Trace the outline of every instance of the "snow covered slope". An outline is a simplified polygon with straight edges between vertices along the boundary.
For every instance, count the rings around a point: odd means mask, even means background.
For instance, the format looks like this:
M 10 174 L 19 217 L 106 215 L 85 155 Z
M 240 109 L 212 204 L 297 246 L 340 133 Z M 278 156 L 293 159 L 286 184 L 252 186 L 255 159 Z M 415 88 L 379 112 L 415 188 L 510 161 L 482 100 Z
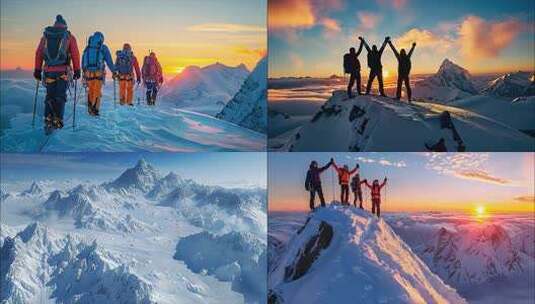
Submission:
M 266 298 L 265 280 L 267 259 L 266 237 L 267 225 L 267 197 L 265 189 L 231 189 L 200 184 L 172 173 L 164 175 L 142 158 L 134 167 L 125 169 L 121 175 L 112 181 L 96 185 L 84 183 L 61 191 L 53 181 L 47 181 L 47 188 L 56 189 L 39 195 L 21 195 L 28 190 L 6 192 L 0 204 L 2 218 L 0 238 L 0 280 L 2 288 L 0 302 L 8 304 L 23 303 L 174 303 L 264 303 Z M 195 268 L 196 263 L 215 263 L 218 267 L 210 268 L 210 264 L 203 264 L 204 270 Z M 210 257 L 210 260 L 196 261 L 195 254 Z M 42 185 L 42 181 L 36 181 L 35 185 Z
M 515 73 L 509 73 L 498 78 L 494 80 L 490 83 L 488 87 L 483 90 L 483 93 L 491 95 L 505 97 L 514 98 L 518 97 L 523 96 L 535 95 L 535 90 L 534 92 L 535 84 L 533 80 L 533 73 L 519 71 Z
M 509 98 L 487 95 L 479 95 L 452 102 L 448 105 L 464 109 L 498 121 L 514 128 L 530 134 L 535 134 L 535 98 L 529 99 L 520 99 L 513 102 Z
M 442 280 L 431 271 L 391 229 L 387 223 L 362 210 L 331 205 L 325 208 L 320 208 L 310 215 L 305 224 L 290 240 L 284 250 L 277 258 L 277 264 L 271 269 L 268 282 L 269 294 L 268 303 L 408 303 L 466 303 L 455 290 L 444 284 Z
M 216 117 L 262 133 L 267 133 L 267 57 L 263 57 L 259 62 L 255 68 L 247 78 L 236 95 L 229 101 L 223 109 Z
M 447 59 L 445 59 L 442 63 L 437 73 L 415 84 L 413 90 L 413 96 L 416 98 L 421 98 L 438 102 L 445 103 L 478 94 L 476 87 L 472 81 L 470 73 L 465 69 L 459 66 Z
M 220 63 L 216 63 L 202 68 L 195 66 L 186 67 L 183 71 L 174 78 L 164 84 L 161 91 L 161 95 L 163 100 L 174 104 L 180 108 L 210 115 L 216 115 L 238 91 L 243 82 L 249 74 L 246 66 L 242 64 L 235 67 L 230 67 Z
M 158 99 L 156 107 L 149 107 L 144 102 L 142 89 L 135 89 L 135 107 L 114 106 L 113 97 L 113 83 L 109 80 L 104 87 L 100 116 L 97 118 L 87 115 L 86 98 L 83 88 L 79 86 L 80 93 L 76 112 L 76 130 L 72 130 L 73 112 L 73 96 L 69 96 L 65 111 L 65 128 L 48 137 L 43 134 L 42 122 L 45 90 L 41 87 L 38 98 L 35 130 L 31 126 L 33 101 L 35 86 L 35 80 L 8 80 L 2 79 L 0 83 L 0 124 L 1 130 L 0 145 L 1 151 L 14 152 L 33 152 L 56 151 L 66 152 L 85 151 L 123 152 L 128 151 L 179 152 L 214 151 L 264 151 L 266 144 L 265 135 L 208 115 L 179 109 L 175 104 Z M 225 102 L 238 90 L 241 81 L 232 92 L 223 94 Z M 137 96 L 142 96 L 139 106 Z M 221 106 L 214 114 L 220 111 Z
M 432 145 L 444 138 L 447 151 L 454 151 L 463 150 L 462 144 L 467 151 L 532 151 L 534 147 L 533 138 L 513 128 L 493 119 L 464 109 L 433 103 L 415 102 L 411 105 L 388 98 L 377 96 L 360 96 L 347 100 L 345 91 L 335 91 L 332 96 L 322 107 L 311 120 L 298 130 L 280 150 L 293 151 L 426 151 L 425 144 Z M 443 120 L 447 118 L 446 110 L 449 113 L 454 129 L 446 126 Z

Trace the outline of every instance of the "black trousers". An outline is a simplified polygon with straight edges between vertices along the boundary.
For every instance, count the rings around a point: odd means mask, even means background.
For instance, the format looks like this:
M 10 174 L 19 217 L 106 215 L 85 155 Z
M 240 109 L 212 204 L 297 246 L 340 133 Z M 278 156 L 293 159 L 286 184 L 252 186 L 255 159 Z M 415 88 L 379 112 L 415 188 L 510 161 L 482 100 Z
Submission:
M 403 82 L 405 85 L 408 99 L 410 102 L 412 95 L 411 97 L 412 93 L 411 91 L 409 75 L 398 75 L 397 85 L 396 98 L 400 99 L 401 98 L 401 94 Z
M 384 90 L 383 80 L 382 73 L 382 68 L 378 69 L 371 69 L 370 72 L 367 84 L 366 93 L 367 94 L 369 94 L 370 93 L 372 84 L 374 79 L 377 77 L 379 84 L 379 91 L 381 95 L 385 95 Z
M 58 119 L 61 121 L 63 121 L 66 99 L 66 92 L 68 87 L 68 83 L 66 79 L 61 78 L 65 73 L 45 73 L 46 92 L 44 118 L 49 120 Z
M 360 208 L 363 208 L 362 203 L 363 205 L 362 191 L 360 190 L 358 190 L 353 192 L 354 194 L 354 200 L 353 202 L 355 207 L 356 207 L 357 199 L 360 202 L 359 205 Z
M 146 89 L 147 87 L 146 95 L 146 99 L 148 104 L 154 105 L 155 103 L 158 91 L 158 86 L 156 82 L 146 82 Z
M 310 203 L 310 209 L 313 210 L 315 209 L 315 200 L 316 192 L 319 197 L 321 204 L 322 207 L 325 207 L 325 201 L 321 185 L 320 186 L 314 187 L 309 191 L 310 193 L 310 200 L 309 205 Z
M 380 218 L 380 199 L 372 199 L 372 214 L 376 214 L 378 218 L 379 216 Z
M 349 185 L 345 184 L 341 184 L 341 203 L 349 205 Z
M 352 92 L 352 88 L 356 81 L 356 86 L 358 94 L 360 95 L 361 93 L 361 81 L 360 70 L 357 70 L 357 71 L 350 73 L 349 84 L 348 82 L 347 93 L 349 97 L 352 97 L 353 96 Z

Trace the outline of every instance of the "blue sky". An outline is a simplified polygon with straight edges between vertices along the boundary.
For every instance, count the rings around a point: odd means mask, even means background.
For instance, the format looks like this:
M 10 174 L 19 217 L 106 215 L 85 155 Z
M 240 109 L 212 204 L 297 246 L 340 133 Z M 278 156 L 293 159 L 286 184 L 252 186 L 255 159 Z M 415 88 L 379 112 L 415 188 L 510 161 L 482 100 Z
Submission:
M 355 46 L 359 34 L 367 39 L 370 46 L 374 43 L 381 44 L 385 36 L 391 36 L 398 48 L 408 48 L 414 40 L 418 44 L 413 57 L 413 71 L 417 73 L 427 73 L 436 71 L 443 59 L 447 57 L 464 66 L 474 73 L 525 69 L 534 70 L 535 1 L 523 0 L 502 0 L 492 1 L 474 0 L 468 1 L 380 0 L 360 1 L 338 0 L 319 1 L 305 0 L 269 0 L 269 27 L 270 77 L 289 76 L 327 76 L 334 73 L 341 73 L 341 58 L 350 46 Z M 383 59 L 385 68 L 395 72 L 396 66 L 395 59 L 389 48 Z M 365 61 L 365 51 L 360 61 Z M 284 16 L 277 20 L 276 15 Z
M 458 211 L 469 210 L 480 204 L 487 205 L 488 209 L 497 212 L 529 211 L 534 212 L 533 189 L 534 181 L 533 172 L 535 153 L 360 153 L 269 153 L 269 163 L 268 178 L 270 201 L 270 210 L 306 210 L 308 206 L 308 194 L 304 188 L 304 180 L 310 161 L 317 160 L 321 166 L 326 164 L 332 156 L 340 164 L 348 164 L 352 169 L 357 162 L 361 165 L 361 176 L 370 180 L 388 177 L 390 181 L 387 187 L 387 201 L 383 207 L 391 211 Z M 332 183 L 334 178 L 337 198 L 339 194 L 335 170 L 330 169 L 322 174 L 322 178 L 326 201 L 332 201 Z
M 72 179 L 79 180 L 89 180 L 97 182 L 107 181 L 118 177 L 126 168 L 133 167 L 140 158 L 144 158 L 163 174 L 173 171 L 185 178 L 190 178 L 201 183 L 212 185 L 219 185 L 227 187 L 250 186 L 257 186 L 266 187 L 266 154 L 249 152 L 217 152 L 215 153 L 58 153 L 36 154 L 1 154 L 1 174 L 3 183 L 51 179 L 61 181 Z

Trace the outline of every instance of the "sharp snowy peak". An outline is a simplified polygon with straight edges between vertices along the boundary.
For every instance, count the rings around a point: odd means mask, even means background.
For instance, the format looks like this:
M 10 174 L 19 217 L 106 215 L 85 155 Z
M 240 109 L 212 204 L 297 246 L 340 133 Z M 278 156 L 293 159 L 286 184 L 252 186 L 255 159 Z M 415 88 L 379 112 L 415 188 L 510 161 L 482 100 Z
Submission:
M 442 227 L 423 249 L 423 256 L 432 270 L 451 284 L 457 286 L 465 284 L 482 283 L 498 277 L 510 275 L 523 270 L 527 262 L 519 251 L 514 247 L 508 234 L 502 226 L 491 224 L 471 225 L 467 228 L 459 231 L 451 231 Z
M 470 73 L 465 69 L 459 66 L 447 59 L 445 59 L 442 63 L 437 73 L 415 84 L 413 91 L 413 96 L 417 98 L 422 98 L 438 102 L 445 103 L 478 94 L 476 87 L 472 81 Z
M 268 303 L 402 303 L 461 303 L 465 302 L 458 294 L 431 271 L 391 229 L 387 223 L 362 210 L 335 206 L 330 206 L 325 208 L 320 208 L 310 215 L 304 226 L 291 238 L 282 254 L 278 257 L 278 264 L 271 270 L 268 282 L 269 294 Z
M 22 231 L 12 238 L 7 238 L 0 250 L 0 270 L 1 290 L 0 299 L 2 303 L 10 304 L 21 303 L 42 303 L 50 298 L 60 303 L 154 303 L 151 299 L 151 288 L 149 284 L 143 281 L 120 264 L 119 259 L 100 249 L 95 241 L 91 245 L 78 241 L 69 235 L 65 237 L 38 223 L 34 223 L 29 225 Z
M 153 188 L 156 183 L 160 178 L 158 171 L 144 160 L 145 159 L 140 159 L 135 167 L 128 169 L 115 180 L 107 186 L 115 189 L 134 190 L 136 189 L 141 191 L 146 192 Z
M 157 199 L 168 195 L 172 192 L 178 187 L 184 185 L 184 180 L 179 176 L 173 172 L 171 172 L 163 178 L 156 181 L 154 186 L 147 195 L 149 197 Z
M 263 57 L 242 85 L 240 89 L 236 94 L 216 117 L 265 134 L 267 130 L 267 69 L 267 57 Z
M 483 93 L 491 95 L 505 97 L 514 98 L 524 96 L 528 96 L 535 95 L 535 85 L 533 79 L 534 75 L 528 72 L 520 72 L 506 74 L 492 81 L 487 88 L 483 90 Z
M 168 102 L 171 102 L 182 108 L 211 115 L 216 115 L 236 93 L 249 73 L 245 65 L 242 64 L 235 67 L 230 67 L 220 63 L 216 63 L 202 68 L 195 66 L 190 66 L 184 69 L 181 73 L 171 80 L 164 84 L 161 91 L 162 98 Z
M 444 138 L 447 151 L 532 151 L 534 143 L 531 137 L 508 125 L 464 109 L 433 103 L 415 102 L 411 105 L 388 98 L 368 95 L 359 96 L 348 100 L 344 91 L 335 91 L 332 96 L 320 109 L 309 122 L 304 124 L 279 150 L 288 151 L 421 151 L 426 149 L 425 145 L 432 146 Z
M 45 192 L 44 188 L 41 184 L 41 183 L 34 181 L 28 189 L 22 192 L 22 195 L 25 196 L 29 196 L 40 195 L 44 193 Z

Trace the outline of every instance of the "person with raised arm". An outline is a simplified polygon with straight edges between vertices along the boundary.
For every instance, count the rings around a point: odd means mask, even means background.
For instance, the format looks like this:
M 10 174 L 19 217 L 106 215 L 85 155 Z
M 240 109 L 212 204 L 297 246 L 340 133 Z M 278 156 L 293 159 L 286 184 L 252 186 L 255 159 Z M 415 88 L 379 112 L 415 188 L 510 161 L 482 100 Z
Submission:
M 398 61 L 398 75 L 397 84 L 396 99 L 400 100 L 401 96 L 401 92 L 403 83 L 405 84 L 407 95 L 408 101 L 410 104 L 412 96 L 409 76 L 411 68 L 411 61 L 410 59 L 417 43 L 413 43 L 410 52 L 406 53 L 405 49 L 401 49 L 399 54 L 395 47 L 390 40 L 388 42 Z
M 381 57 L 385 47 L 390 38 L 391 37 L 386 37 L 380 49 L 377 49 L 377 45 L 373 45 L 371 49 L 364 39 L 360 36 L 359 38 L 368 52 L 367 58 L 368 62 L 368 67 L 370 68 L 370 72 L 367 84 L 366 91 L 366 95 L 370 93 L 371 87 L 374 79 L 377 77 L 379 85 L 379 91 L 380 95 L 386 97 L 384 90 L 382 68 Z
M 345 54 L 343 63 L 344 67 L 344 73 L 350 74 L 349 82 L 347 89 L 348 98 L 350 99 L 354 97 L 352 90 L 353 85 L 356 83 L 357 94 L 361 96 L 361 83 L 360 68 L 361 70 L 360 62 L 358 58 L 362 50 L 363 46 L 363 42 L 361 39 L 358 51 L 355 52 L 355 48 L 353 47 L 350 48 L 348 53 Z
M 386 184 L 387 180 L 386 176 L 383 182 L 384 183 L 379 184 L 379 182 L 376 178 L 373 182 L 371 186 L 366 179 L 364 184 L 371 189 L 372 207 L 372 214 L 376 214 L 378 218 L 380 215 L 381 194 L 381 190 Z
M 306 176 L 305 185 L 305 189 L 310 192 L 310 196 L 309 205 L 312 212 L 315 208 L 315 198 L 316 194 L 318 195 L 321 203 L 321 207 L 325 207 L 325 201 L 322 189 L 321 180 L 321 176 L 320 178 L 321 173 L 328 169 L 332 165 L 333 159 L 323 167 L 318 167 L 317 161 L 312 161 L 310 164 L 309 169 Z

